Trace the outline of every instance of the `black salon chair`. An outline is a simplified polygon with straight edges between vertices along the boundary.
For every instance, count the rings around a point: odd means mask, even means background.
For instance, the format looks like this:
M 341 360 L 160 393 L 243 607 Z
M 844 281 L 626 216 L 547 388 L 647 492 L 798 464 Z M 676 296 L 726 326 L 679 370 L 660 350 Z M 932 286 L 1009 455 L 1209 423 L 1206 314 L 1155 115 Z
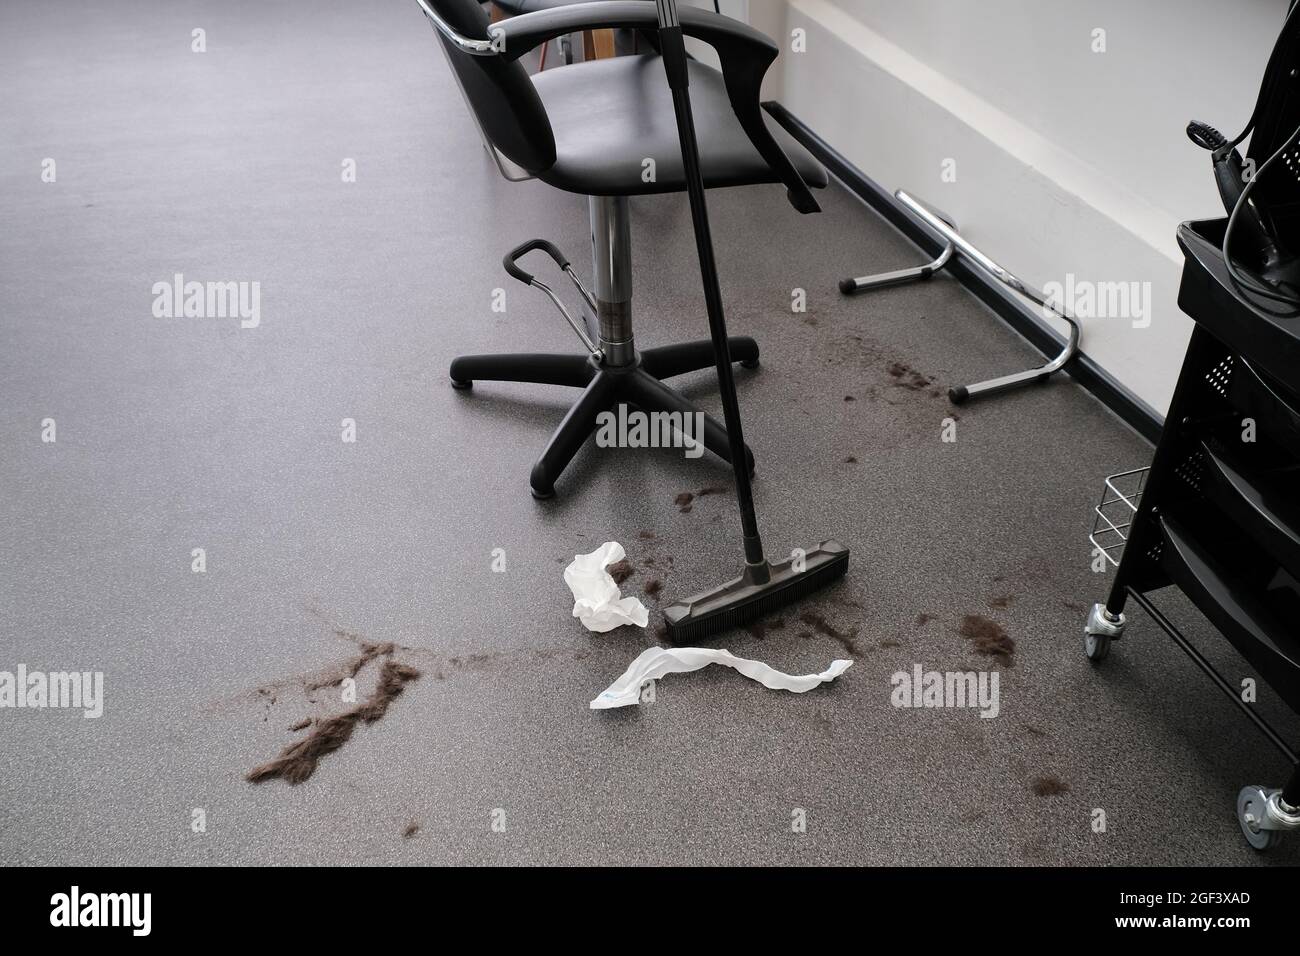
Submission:
M 507 15 L 512 17 L 577 3 L 604 2 L 604 0 L 494 0 L 494 5 Z M 616 48 L 623 53 L 654 52 L 659 49 L 655 30 L 638 32 L 622 31 L 616 36 Z M 562 66 L 574 63 L 572 44 L 573 35 L 566 34 L 557 38 Z M 547 54 L 549 40 L 542 43 L 537 70 L 542 71 L 547 68 Z
M 507 15 L 511 17 L 576 2 L 591 2 L 591 0 L 495 0 L 489 6 L 494 5 Z M 566 34 L 556 39 L 560 47 L 561 63 L 567 65 L 573 62 L 571 35 Z M 538 66 L 539 71 L 545 70 L 546 66 L 549 41 L 545 41 L 542 46 Z
M 525 253 L 538 249 L 551 255 L 575 283 L 594 318 L 594 327 L 565 315 L 587 347 L 587 355 L 523 354 L 461 356 L 450 363 L 451 384 L 463 390 L 482 380 L 546 383 L 583 389 L 532 469 L 530 481 L 534 497 L 552 497 L 556 479 L 595 429 L 597 414 L 625 403 L 649 412 L 697 413 L 695 406 L 660 380 L 715 365 L 712 342 L 704 340 L 637 351 L 632 334 L 630 196 L 687 190 L 672 100 L 661 59 L 656 55 L 625 56 L 556 68 L 530 78 L 517 58 L 551 38 L 588 29 L 655 30 L 657 5 L 649 0 L 603 0 L 552 7 L 491 24 L 476 0 L 417 0 L 436 30 L 469 106 L 502 166 L 589 198 L 595 289 L 588 294 L 561 253 L 543 239 L 525 243 L 506 257 L 507 272 L 540 288 L 564 311 L 558 296 L 515 263 Z M 825 187 L 828 176 L 818 163 L 764 115 L 759 99 L 761 80 L 779 50 L 768 38 L 738 21 L 692 8 L 679 11 L 683 32 L 714 47 L 723 71 L 692 60 L 688 68 L 704 183 L 710 188 L 768 183 L 783 183 L 790 203 L 803 214 L 820 211 L 809 187 Z M 731 457 L 724 425 L 705 415 L 703 440 L 706 448 L 729 462 Z M 756 368 L 760 352 L 752 337 L 730 337 L 732 359 Z
M 553 9 L 553 8 L 585 2 L 604 2 L 604 0 L 493 0 L 500 9 L 511 16 L 518 16 L 530 13 Z

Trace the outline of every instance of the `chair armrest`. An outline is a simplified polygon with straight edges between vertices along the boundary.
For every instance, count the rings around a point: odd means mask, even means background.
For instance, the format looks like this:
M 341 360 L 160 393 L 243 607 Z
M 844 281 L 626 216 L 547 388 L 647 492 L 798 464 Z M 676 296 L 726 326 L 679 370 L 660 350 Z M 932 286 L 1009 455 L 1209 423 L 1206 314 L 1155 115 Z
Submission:
M 736 20 L 708 11 L 691 7 L 678 9 L 682 33 L 708 43 L 717 52 L 732 109 L 757 151 L 784 183 L 790 203 L 801 213 L 820 212 L 820 208 L 807 185 L 766 126 L 760 100 L 762 79 L 780 51 L 774 42 L 762 33 Z M 539 45 L 560 35 L 594 29 L 634 29 L 654 31 L 659 24 L 654 0 L 601 0 L 566 5 L 513 17 L 493 25 L 492 30 L 501 57 L 514 61 Z
M 494 23 L 490 32 L 500 33 L 506 47 L 500 52 L 506 60 L 514 60 L 548 40 L 565 34 L 596 29 L 655 29 L 659 24 L 654 0 L 599 0 L 599 2 L 576 2 L 527 13 Z M 777 47 L 763 34 L 739 21 L 692 7 L 681 7 L 678 12 L 683 32 L 715 45 L 714 40 L 749 43 L 769 48 L 774 60 Z

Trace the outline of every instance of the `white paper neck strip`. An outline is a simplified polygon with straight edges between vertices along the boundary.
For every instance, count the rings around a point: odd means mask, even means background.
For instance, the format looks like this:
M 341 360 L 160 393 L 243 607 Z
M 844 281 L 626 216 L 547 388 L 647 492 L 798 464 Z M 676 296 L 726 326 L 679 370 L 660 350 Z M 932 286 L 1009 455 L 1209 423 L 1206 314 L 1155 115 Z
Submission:
M 590 704 L 590 709 L 610 709 L 639 703 L 641 688 L 646 681 L 655 680 L 672 673 L 687 673 L 714 664 L 730 667 L 770 689 L 802 693 L 835 679 L 853 664 L 852 660 L 835 659 L 823 673 L 794 676 L 779 671 L 760 661 L 737 657 L 723 649 L 701 648 L 674 648 L 652 647 L 640 654 L 622 675 L 594 700 Z

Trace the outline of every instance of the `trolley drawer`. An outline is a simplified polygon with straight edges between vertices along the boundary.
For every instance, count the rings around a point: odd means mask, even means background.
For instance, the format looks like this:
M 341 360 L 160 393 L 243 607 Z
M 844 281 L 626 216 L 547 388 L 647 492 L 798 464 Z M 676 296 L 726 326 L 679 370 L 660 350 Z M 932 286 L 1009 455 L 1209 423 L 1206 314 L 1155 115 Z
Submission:
M 1300 709 L 1300 637 L 1297 632 L 1294 602 L 1300 601 L 1300 596 L 1282 585 L 1274 592 L 1228 572 L 1204 551 L 1173 517 L 1165 515 L 1158 518 L 1163 540 L 1160 560 L 1170 577 L 1291 707 Z M 1222 542 L 1234 548 L 1248 548 L 1251 544 L 1244 538 Z M 1214 533 L 1221 538 L 1225 529 L 1215 527 Z
M 1300 412 L 1297 408 L 1297 401 L 1259 373 L 1244 357 L 1237 355 L 1233 360 L 1226 397 L 1236 411 L 1243 416 L 1255 419 L 1259 434 L 1285 448 L 1295 459 L 1300 460 Z
M 1241 468 L 1228 462 L 1227 456 L 1202 443 L 1203 485 L 1206 494 L 1238 527 L 1243 535 L 1262 547 L 1294 576 L 1300 579 L 1300 509 L 1296 504 L 1297 490 L 1300 486 L 1300 465 L 1284 468 L 1247 477 Z

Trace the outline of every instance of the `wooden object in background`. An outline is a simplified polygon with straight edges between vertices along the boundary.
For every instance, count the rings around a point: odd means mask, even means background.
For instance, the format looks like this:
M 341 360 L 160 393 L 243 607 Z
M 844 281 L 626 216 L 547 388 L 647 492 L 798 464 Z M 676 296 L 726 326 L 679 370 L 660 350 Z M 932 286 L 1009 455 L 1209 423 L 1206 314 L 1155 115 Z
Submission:
M 616 55 L 614 31 L 609 29 L 583 31 L 583 48 L 584 60 L 591 60 L 614 57 Z

